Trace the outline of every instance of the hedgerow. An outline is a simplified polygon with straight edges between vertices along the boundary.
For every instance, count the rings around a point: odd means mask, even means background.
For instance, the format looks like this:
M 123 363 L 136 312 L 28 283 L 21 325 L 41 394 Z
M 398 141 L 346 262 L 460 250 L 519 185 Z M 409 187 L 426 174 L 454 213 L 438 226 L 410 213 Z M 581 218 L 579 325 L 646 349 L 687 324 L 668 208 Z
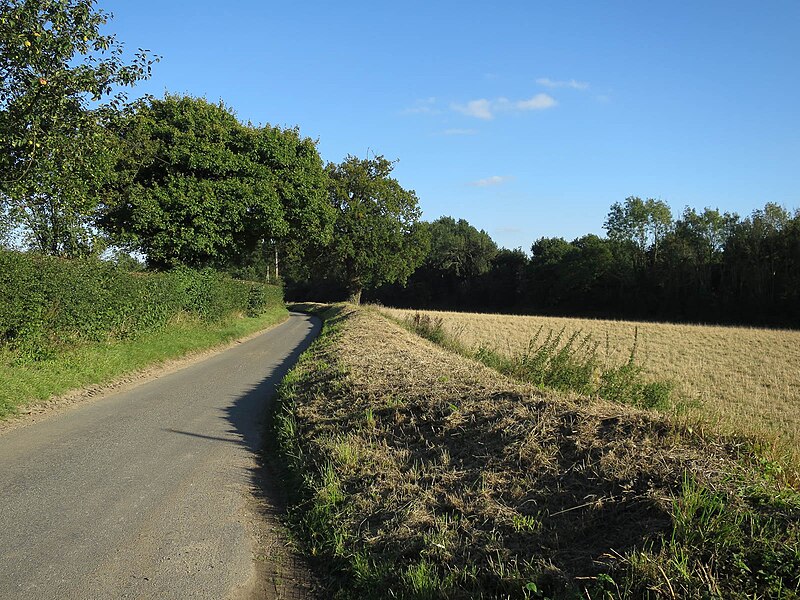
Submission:
M 236 280 L 212 270 L 197 271 L 183 268 L 161 273 L 131 273 L 111 263 L 95 259 L 68 260 L 9 251 L 0 251 L 0 347 L 4 346 L 25 359 L 46 358 L 59 348 L 82 342 L 129 338 L 141 332 L 158 329 L 180 314 L 192 315 L 205 321 L 217 321 L 235 312 L 255 317 L 271 306 L 282 303 L 282 289 L 277 286 Z

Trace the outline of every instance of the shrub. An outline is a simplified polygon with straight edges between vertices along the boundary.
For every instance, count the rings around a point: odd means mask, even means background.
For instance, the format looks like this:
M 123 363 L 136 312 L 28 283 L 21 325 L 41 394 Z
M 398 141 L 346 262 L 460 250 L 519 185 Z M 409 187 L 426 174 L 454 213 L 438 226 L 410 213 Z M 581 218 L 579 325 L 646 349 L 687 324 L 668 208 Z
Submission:
M 252 282 L 238 281 L 212 270 L 196 271 L 184 268 L 162 273 L 131 273 L 112 263 L 95 259 L 68 260 L 9 251 L 0 251 L 0 345 L 9 348 L 22 360 L 50 357 L 58 348 L 85 341 L 127 338 L 141 332 L 160 328 L 181 312 L 209 321 L 216 321 L 235 313 L 256 316 L 269 307 L 282 303 L 282 291 L 280 287 Z

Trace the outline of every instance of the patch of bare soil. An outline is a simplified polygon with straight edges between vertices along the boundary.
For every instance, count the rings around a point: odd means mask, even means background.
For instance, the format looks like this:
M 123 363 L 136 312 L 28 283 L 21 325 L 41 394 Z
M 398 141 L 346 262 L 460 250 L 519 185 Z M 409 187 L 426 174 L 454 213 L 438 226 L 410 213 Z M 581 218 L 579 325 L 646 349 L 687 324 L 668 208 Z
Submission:
M 424 577 L 455 588 L 489 591 L 492 596 L 516 595 L 530 581 L 551 590 L 575 589 L 615 563 L 625 552 L 652 544 L 671 527 L 669 509 L 689 474 L 696 482 L 715 489 L 732 469 L 731 448 L 676 431 L 665 419 L 624 407 L 547 393 L 513 382 L 498 373 L 423 340 L 372 311 L 344 309 L 335 341 L 316 351 L 293 411 L 303 452 L 319 473 L 335 469 L 344 499 L 335 515 L 346 533 L 341 553 L 363 554 L 406 575 L 406 584 L 416 589 Z M 426 564 L 435 575 L 425 575 Z

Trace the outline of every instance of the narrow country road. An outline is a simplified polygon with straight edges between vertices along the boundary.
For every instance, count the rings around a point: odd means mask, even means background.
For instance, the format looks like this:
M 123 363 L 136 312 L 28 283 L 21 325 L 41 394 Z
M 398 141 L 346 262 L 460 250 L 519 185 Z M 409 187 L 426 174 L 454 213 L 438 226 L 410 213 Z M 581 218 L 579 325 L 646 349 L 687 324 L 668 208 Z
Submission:
M 128 391 L 83 405 L 0 436 L 0 598 L 5 599 L 219 599 L 244 596 L 255 578 L 247 502 L 253 469 L 261 441 L 266 404 L 278 381 L 319 331 L 318 319 L 293 313 L 288 321 L 252 339 L 201 362 Z

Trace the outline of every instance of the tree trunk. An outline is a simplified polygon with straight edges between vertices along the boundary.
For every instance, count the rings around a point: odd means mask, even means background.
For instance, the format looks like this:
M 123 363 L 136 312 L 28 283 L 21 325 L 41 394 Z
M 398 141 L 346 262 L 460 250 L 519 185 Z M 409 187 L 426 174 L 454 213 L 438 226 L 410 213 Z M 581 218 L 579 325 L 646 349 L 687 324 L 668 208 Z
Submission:
M 349 296 L 347 301 L 353 304 L 359 305 L 361 301 L 362 290 L 361 286 L 357 288 L 351 288 Z

